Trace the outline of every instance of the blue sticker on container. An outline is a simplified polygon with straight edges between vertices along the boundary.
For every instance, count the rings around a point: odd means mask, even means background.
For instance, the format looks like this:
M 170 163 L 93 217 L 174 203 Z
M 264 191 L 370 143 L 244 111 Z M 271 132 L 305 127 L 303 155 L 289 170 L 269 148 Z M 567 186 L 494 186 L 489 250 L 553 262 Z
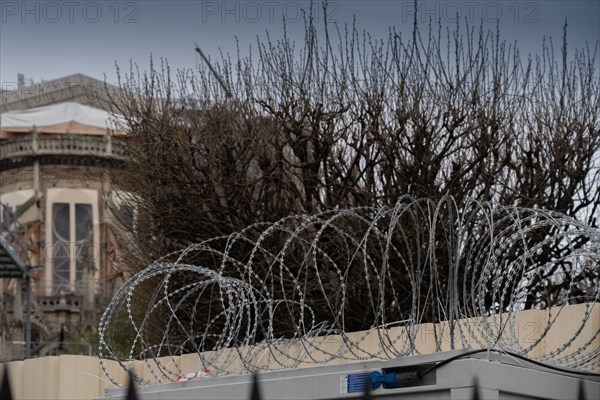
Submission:
M 369 373 L 359 373 L 357 374 L 352 374 L 344 375 L 340 377 L 340 393 L 349 393 L 364 392 L 369 378 Z

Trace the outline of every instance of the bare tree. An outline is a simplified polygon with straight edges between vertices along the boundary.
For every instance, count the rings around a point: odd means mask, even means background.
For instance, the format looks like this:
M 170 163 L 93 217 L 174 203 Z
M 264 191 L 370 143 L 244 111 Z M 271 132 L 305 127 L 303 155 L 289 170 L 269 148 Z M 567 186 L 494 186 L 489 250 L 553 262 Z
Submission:
M 375 40 L 352 25 L 338 29 L 324 22 L 324 34 L 319 36 L 310 14 L 307 18 L 304 47 L 298 52 L 287 37 L 274 42 L 269 38 L 257 43 L 258 59 L 238 57 L 234 64 L 228 56 L 212 63 L 219 80 L 204 65 L 197 74 L 191 71 L 170 72 L 165 62 L 142 73 L 134 68 L 118 80 L 123 91 L 113 101 L 116 113 L 124 116 L 130 135 L 126 140 L 127 164 L 111 179 L 133 206 L 137 216 L 122 226 L 131 237 L 127 266 L 135 272 L 157 258 L 193 243 L 239 231 L 252 223 L 275 221 L 291 214 L 311 214 L 343 208 L 363 206 L 393 206 L 403 195 L 436 200 L 451 194 L 459 209 L 468 206 L 470 199 L 560 211 L 597 228 L 600 198 L 600 77 L 595 67 L 598 47 L 578 49 L 569 57 L 566 28 L 558 61 L 551 41 L 534 57 L 522 58 L 517 47 L 500 39 L 500 32 L 458 24 L 454 29 L 431 25 L 425 35 L 416 23 L 410 36 L 391 29 L 386 40 Z M 559 241 L 547 243 L 532 262 L 532 269 L 557 261 L 530 283 L 532 290 L 526 307 L 546 307 L 562 300 L 560 274 L 578 273 L 583 287 L 597 281 L 597 265 L 575 270 L 562 261 L 571 247 Z M 441 235 L 434 253 L 441 271 L 453 260 L 453 255 Z M 418 257 L 420 238 L 412 237 L 398 243 L 414 264 L 426 262 Z M 346 319 L 350 329 L 363 329 L 370 318 L 358 309 Z M 363 287 L 350 287 L 347 302 L 365 303 L 370 293 Z M 549 285 L 552 296 L 540 298 L 536 291 L 542 281 Z M 549 235 L 553 227 L 529 233 L 531 242 Z M 399 271 L 394 275 L 399 287 L 410 286 L 408 278 Z M 584 246 L 586 241 L 574 238 L 576 246 Z M 332 253 L 341 244 L 331 241 Z M 339 253 L 339 264 L 345 263 L 344 254 Z M 347 226 L 349 234 L 360 227 Z M 210 266 L 211 260 L 194 260 Z M 514 248 L 514 258 L 524 250 Z M 287 260 L 290 266 L 303 260 Z M 453 229 L 451 223 L 439 231 Z

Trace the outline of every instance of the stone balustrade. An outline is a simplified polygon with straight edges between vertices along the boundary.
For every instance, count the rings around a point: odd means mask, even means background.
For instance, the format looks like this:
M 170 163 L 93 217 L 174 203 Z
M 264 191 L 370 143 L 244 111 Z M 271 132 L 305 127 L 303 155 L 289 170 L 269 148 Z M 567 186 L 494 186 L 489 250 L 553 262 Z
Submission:
M 64 155 L 87 156 L 113 158 L 123 158 L 123 152 L 120 144 L 113 142 L 109 137 L 97 139 L 91 137 L 76 135 L 30 135 L 26 137 L 8 140 L 0 142 L 0 159 L 18 158 L 51 155 Z

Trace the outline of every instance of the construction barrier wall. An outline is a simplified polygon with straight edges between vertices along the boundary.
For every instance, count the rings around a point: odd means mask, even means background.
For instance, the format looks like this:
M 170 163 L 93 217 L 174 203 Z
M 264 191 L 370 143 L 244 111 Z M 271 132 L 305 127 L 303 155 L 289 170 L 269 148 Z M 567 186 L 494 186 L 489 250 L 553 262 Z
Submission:
M 116 387 L 106 377 L 96 357 L 70 355 L 61 355 L 0 364 L 0 373 L 4 367 L 8 369 L 14 399 L 92 399 L 104 396 L 104 389 Z M 549 315 L 554 318 L 553 310 L 528 310 L 517 313 L 514 326 L 517 330 L 519 343 L 526 347 L 542 338 L 529 354 L 533 359 L 563 347 L 561 354 L 570 354 L 569 348 L 576 349 L 592 339 L 591 345 L 586 347 L 586 353 L 600 348 L 600 304 L 594 304 L 589 319 L 574 341 L 570 341 L 576 333 L 586 311 L 586 304 L 564 306 L 550 330 L 545 334 Z M 429 354 L 438 350 L 445 351 L 451 349 L 451 341 L 449 337 L 442 341 L 442 347 L 436 350 L 436 338 L 443 329 L 444 322 L 440 324 L 422 324 L 417 326 L 416 347 L 421 354 Z M 190 354 L 161 360 L 163 364 L 169 363 L 170 368 L 185 373 L 197 371 L 203 367 L 197 354 Z M 126 372 L 116 361 L 104 360 L 104 365 L 112 377 L 123 385 L 128 383 Z M 157 382 L 156 378 L 146 364 L 140 361 L 134 361 L 126 365 L 148 381 Z M 376 330 L 371 332 L 357 332 L 348 335 L 367 335 L 363 347 L 368 351 L 376 352 L 380 344 Z M 338 349 L 340 337 L 332 337 L 310 339 L 319 341 L 318 347 L 325 353 L 330 345 L 332 349 Z M 296 349 L 289 346 L 286 351 L 301 353 L 305 347 L 298 345 Z M 330 361 L 326 365 L 345 364 L 348 360 L 339 359 Z M 475 334 L 471 339 L 474 343 L 472 348 L 480 348 Z M 298 367 L 316 367 L 314 363 Z M 461 324 L 469 324 L 470 320 L 461 320 Z M 316 350 L 313 358 L 318 359 L 319 355 Z M 399 331 L 398 338 L 403 334 Z M 169 382 L 163 379 L 162 383 Z

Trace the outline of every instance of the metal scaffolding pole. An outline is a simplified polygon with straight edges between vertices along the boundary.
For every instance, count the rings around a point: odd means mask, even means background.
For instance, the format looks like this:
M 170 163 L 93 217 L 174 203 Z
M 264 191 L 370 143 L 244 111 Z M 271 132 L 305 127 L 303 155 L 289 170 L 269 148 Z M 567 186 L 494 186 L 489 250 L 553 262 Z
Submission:
M 25 290 L 26 303 L 25 316 L 25 359 L 31 359 L 31 324 L 32 302 L 32 271 L 28 258 L 28 244 L 29 236 L 28 227 L 24 225 L 24 235 L 25 241 L 23 257 L 24 261 L 23 270 L 24 270 Z
M 28 269 L 26 273 L 25 281 L 26 297 L 25 327 L 25 359 L 31 358 L 31 323 L 32 301 L 32 292 L 31 271 Z

